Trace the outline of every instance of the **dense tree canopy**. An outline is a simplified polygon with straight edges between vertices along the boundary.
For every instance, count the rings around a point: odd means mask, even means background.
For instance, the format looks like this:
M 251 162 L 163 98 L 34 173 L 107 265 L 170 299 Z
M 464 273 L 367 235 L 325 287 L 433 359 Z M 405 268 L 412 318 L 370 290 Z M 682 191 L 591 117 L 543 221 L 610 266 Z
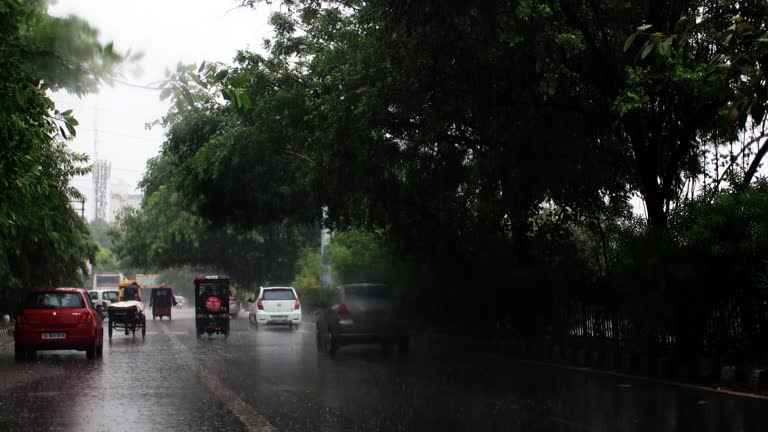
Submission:
M 86 156 L 70 152 L 64 141 L 75 135 L 77 123 L 71 110 L 60 110 L 49 97 L 49 91 L 63 90 L 79 95 L 94 91 L 101 82 L 114 74 L 116 66 L 126 58 L 115 52 L 110 44 L 103 45 L 98 39 L 98 31 L 77 17 L 58 18 L 47 15 L 47 0 L 8 0 L 0 4 L 0 285 L 10 297 L 13 290 L 72 283 L 77 280 L 79 270 L 85 271 L 86 260 L 94 256 L 97 247 L 90 239 L 86 224 L 72 209 L 70 200 L 82 197 L 69 183 L 71 177 L 87 173 Z
M 706 306 L 682 313 L 697 284 L 684 284 L 702 253 L 723 264 L 724 274 L 754 275 L 757 266 L 742 267 L 719 261 L 713 250 L 691 249 L 689 241 L 709 228 L 712 236 L 726 235 L 720 228 L 694 221 L 726 195 L 756 201 L 729 209 L 750 209 L 762 200 L 757 168 L 768 149 L 765 125 L 768 1 L 698 0 L 667 2 L 505 0 L 492 2 L 428 1 L 290 0 L 271 19 L 275 35 L 264 42 L 267 54 L 239 51 L 231 68 L 220 64 L 180 65 L 166 82 L 162 97 L 173 97 L 173 107 L 161 122 L 169 135 L 157 163 L 168 175 L 147 177 L 146 188 L 170 194 L 210 227 L 246 232 L 273 223 L 292 225 L 319 222 L 340 233 L 350 228 L 385 239 L 390 262 L 406 263 L 398 280 L 408 286 L 409 301 L 441 310 L 463 304 L 466 290 L 485 286 L 498 305 L 489 320 L 514 312 L 531 332 L 545 327 L 568 301 L 591 301 L 626 307 L 635 320 L 654 307 L 646 320 L 672 325 L 671 316 L 704 319 Z M 647 217 L 638 219 L 629 200 L 640 196 Z M 756 286 L 747 275 L 739 278 L 750 290 Z M 738 233 L 741 242 L 758 241 L 745 233 Z M 736 220 L 753 217 L 747 213 L 729 215 Z M 305 272 L 308 281 L 318 274 Z

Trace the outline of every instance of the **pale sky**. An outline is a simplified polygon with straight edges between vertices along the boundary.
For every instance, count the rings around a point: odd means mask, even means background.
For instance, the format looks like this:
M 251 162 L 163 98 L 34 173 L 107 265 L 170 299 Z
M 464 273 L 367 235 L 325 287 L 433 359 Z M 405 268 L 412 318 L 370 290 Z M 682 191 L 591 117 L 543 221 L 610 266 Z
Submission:
M 280 6 L 261 4 L 257 9 L 237 8 L 237 0 L 139 0 L 125 1 L 103 0 L 60 0 L 50 8 L 49 13 L 56 16 L 79 15 L 101 31 L 102 42 L 114 41 L 116 49 L 121 51 L 144 52 L 144 58 L 137 64 L 143 72 L 137 76 L 132 73 L 133 65 L 125 68 L 124 81 L 143 85 L 165 79 L 165 68 L 173 70 L 178 62 L 193 63 L 216 61 L 230 63 L 239 48 L 261 51 L 262 40 L 272 34 L 271 28 L 267 23 L 269 15 Z M 118 183 L 122 180 L 135 187 L 144 172 L 146 160 L 157 155 L 163 140 L 163 130 L 158 127 L 146 131 L 145 124 L 161 117 L 168 110 L 168 101 L 160 101 L 157 92 L 117 84 L 114 88 L 104 87 L 99 93 L 80 98 L 64 93 L 55 94 L 53 98 L 60 110 L 72 109 L 80 124 L 77 130 L 77 137 L 69 144 L 73 150 L 94 157 L 94 141 L 98 140 L 98 158 L 112 162 L 111 183 Z M 73 184 L 87 196 L 86 211 L 89 221 L 93 216 L 93 188 L 90 176 L 73 179 Z

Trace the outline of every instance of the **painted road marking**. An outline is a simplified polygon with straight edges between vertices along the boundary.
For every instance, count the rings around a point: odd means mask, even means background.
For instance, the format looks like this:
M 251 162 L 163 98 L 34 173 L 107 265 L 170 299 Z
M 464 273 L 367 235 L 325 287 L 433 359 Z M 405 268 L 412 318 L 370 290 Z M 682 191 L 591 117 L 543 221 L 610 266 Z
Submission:
M 191 349 L 178 340 L 174 333 L 179 332 L 170 332 L 162 326 L 160 331 L 168 336 L 172 346 L 182 353 L 182 360 L 188 365 L 190 369 L 196 372 L 203 382 L 214 395 L 238 418 L 248 431 L 255 432 L 277 432 L 277 429 L 269 421 L 241 399 L 223 384 L 220 379 L 204 368 L 195 360 Z

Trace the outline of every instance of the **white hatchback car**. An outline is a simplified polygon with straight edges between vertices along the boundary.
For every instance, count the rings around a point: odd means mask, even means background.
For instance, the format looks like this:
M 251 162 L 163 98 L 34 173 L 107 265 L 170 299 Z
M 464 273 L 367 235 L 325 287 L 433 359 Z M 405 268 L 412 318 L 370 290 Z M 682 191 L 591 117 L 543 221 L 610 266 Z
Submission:
M 297 328 L 301 320 L 301 304 L 298 295 L 293 287 L 261 287 L 255 302 L 256 307 L 249 307 L 249 321 L 251 326 L 255 327 L 266 324 L 282 324 L 287 325 L 291 328 Z

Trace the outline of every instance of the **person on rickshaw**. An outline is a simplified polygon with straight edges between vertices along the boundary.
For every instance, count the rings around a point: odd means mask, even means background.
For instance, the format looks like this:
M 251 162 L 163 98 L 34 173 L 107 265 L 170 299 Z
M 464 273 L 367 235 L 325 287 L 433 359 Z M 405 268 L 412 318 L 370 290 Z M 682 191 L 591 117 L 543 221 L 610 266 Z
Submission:
M 123 287 L 122 286 L 119 295 L 119 301 L 141 301 L 141 292 L 137 282 L 133 282 Z

